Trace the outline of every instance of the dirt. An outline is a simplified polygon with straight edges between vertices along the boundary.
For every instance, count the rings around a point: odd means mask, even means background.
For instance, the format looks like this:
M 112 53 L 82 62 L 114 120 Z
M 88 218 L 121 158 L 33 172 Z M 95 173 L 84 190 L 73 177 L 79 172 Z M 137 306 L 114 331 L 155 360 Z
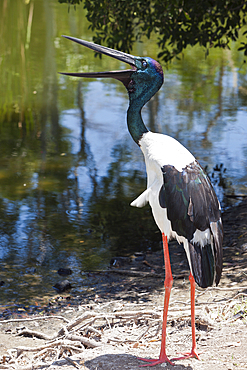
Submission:
M 27 329 L 53 337 L 66 325 L 61 319 L 54 316 L 62 316 L 70 322 L 88 313 L 100 318 L 92 324 L 99 334 L 83 331 L 79 326 L 76 332 L 99 344 L 99 347 L 90 348 L 90 345 L 79 351 L 68 351 L 58 359 L 51 354 L 41 363 L 51 370 L 80 368 L 93 370 L 128 369 L 133 370 L 144 364 L 139 358 L 158 358 L 160 349 L 162 312 L 164 293 L 163 288 L 164 272 L 163 268 L 162 251 L 134 258 L 131 262 L 124 259 L 116 264 L 117 268 L 112 268 L 108 271 L 87 273 L 88 280 L 91 285 L 91 290 L 81 297 L 74 297 L 66 292 L 50 302 L 47 308 L 48 318 L 43 320 L 25 321 L 0 321 L 0 368 L 15 369 L 42 369 L 41 365 L 29 364 L 34 353 L 26 352 L 21 361 L 16 360 L 16 348 L 41 347 L 49 343 L 49 339 L 40 339 L 35 335 L 19 334 Z M 223 215 L 224 233 L 224 267 L 221 281 L 218 287 L 205 290 L 196 288 L 196 330 L 197 346 L 201 361 L 196 358 L 176 361 L 174 366 L 166 363 L 156 365 L 153 369 L 193 369 L 198 370 L 219 369 L 247 369 L 247 248 L 247 200 L 225 211 Z M 188 276 L 189 272 L 183 248 L 175 243 L 170 243 L 170 250 L 174 281 L 168 315 L 167 354 L 169 358 L 179 357 L 178 352 L 191 351 L 190 303 Z M 137 311 L 137 316 L 126 321 L 123 317 L 107 319 L 107 315 L 114 314 Z M 19 316 L 13 315 L 9 318 L 20 320 Z M 33 315 L 27 318 L 38 317 Z

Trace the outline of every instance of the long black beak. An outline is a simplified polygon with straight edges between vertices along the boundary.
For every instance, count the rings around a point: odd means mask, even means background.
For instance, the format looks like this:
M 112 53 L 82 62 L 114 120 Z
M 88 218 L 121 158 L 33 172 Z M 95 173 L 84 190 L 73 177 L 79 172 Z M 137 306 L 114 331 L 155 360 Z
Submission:
M 90 42 L 76 38 L 64 35 L 62 36 L 79 44 L 87 47 L 99 53 L 104 54 L 131 65 L 132 69 L 123 70 L 117 71 L 97 72 L 81 73 L 62 73 L 60 74 L 79 77 L 98 78 L 114 78 L 120 81 L 127 87 L 131 79 L 131 74 L 136 71 L 135 62 L 135 57 L 129 54 L 116 50 Z

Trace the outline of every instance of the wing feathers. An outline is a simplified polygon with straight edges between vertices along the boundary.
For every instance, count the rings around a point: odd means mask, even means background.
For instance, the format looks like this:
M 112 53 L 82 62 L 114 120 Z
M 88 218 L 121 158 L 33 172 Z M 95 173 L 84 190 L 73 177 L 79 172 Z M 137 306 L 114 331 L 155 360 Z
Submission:
M 214 280 L 218 284 L 221 275 L 222 267 L 222 252 L 223 230 L 221 220 L 221 213 L 218 200 L 210 181 L 197 161 L 196 161 L 185 167 L 180 173 L 174 166 L 167 165 L 163 166 L 162 170 L 164 179 L 164 183 L 160 190 L 159 197 L 159 203 L 162 208 L 167 208 L 167 217 L 171 222 L 172 228 L 178 235 L 186 238 L 189 242 L 189 250 L 191 266 L 194 277 L 199 286 L 204 287 L 212 285 Z M 199 239 L 194 237 L 199 229 Z
M 132 201 L 130 205 L 133 206 L 138 207 L 140 208 L 144 206 L 148 203 L 149 199 L 150 188 L 147 189 L 137 198 L 133 201 Z

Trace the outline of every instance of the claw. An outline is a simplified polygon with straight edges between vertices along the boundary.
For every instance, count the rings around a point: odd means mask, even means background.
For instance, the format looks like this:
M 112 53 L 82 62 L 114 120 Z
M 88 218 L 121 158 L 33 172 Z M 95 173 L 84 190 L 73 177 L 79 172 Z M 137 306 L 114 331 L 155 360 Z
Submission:
M 141 367 L 154 366 L 159 364 L 168 362 L 169 364 L 174 365 L 176 365 L 171 361 L 169 360 L 167 356 L 162 357 L 164 358 L 154 359 L 138 358 L 138 360 L 141 360 L 149 363 L 144 365 L 139 365 L 139 367 Z
M 172 358 L 172 361 L 176 361 L 190 358 L 198 358 L 196 359 L 200 360 L 199 356 L 199 352 L 198 354 L 196 349 L 192 349 L 191 352 L 181 353 L 183 356 L 176 358 Z

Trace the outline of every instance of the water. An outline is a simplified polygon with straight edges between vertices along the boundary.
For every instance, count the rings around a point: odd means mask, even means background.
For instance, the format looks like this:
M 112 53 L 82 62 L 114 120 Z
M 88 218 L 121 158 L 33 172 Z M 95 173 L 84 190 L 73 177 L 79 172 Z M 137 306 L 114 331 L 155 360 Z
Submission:
M 61 267 L 69 267 L 74 271 L 72 276 L 73 294 L 80 294 L 87 289 L 85 276 L 81 271 L 105 268 L 113 255 L 129 255 L 135 251 L 160 248 L 160 235 L 148 207 L 140 210 L 128 206 L 145 188 L 145 168 L 141 152 L 129 135 L 126 125 L 126 112 L 128 105 L 128 97 L 124 87 L 119 82 L 108 80 L 81 80 L 60 75 L 60 71 L 68 72 L 113 70 L 126 67 L 121 63 L 106 57 L 96 59 L 93 52 L 61 37 L 65 34 L 90 40 L 92 35 L 89 31 L 83 8 L 79 5 L 75 11 L 55 1 L 45 0 L 28 1 L 16 0 L 15 7 L 5 0 L 0 3 L 0 71 L 1 77 L 0 96 L 0 281 L 5 282 L 0 288 L 1 306 L 45 302 L 57 293 L 52 287 L 60 278 L 56 271 Z M 143 118 L 150 130 L 166 133 L 178 139 L 195 155 L 210 174 L 223 207 L 230 206 L 228 194 L 247 194 L 247 71 L 241 55 L 237 51 L 238 45 L 234 44 L 231 51 L 212 50 L 209 58 L 205 60 L 203 50 L 196 48 L 187 50 L 181 61 L 174 61 L 165 72 L 165 83 L 160 91 L 143 109 Z M 133 54 L 150 56 L 156 59 L 157 51 L 154 42 L 150 41 L 135 46 Z M 213 169 L 222 164 L 220 172 Z

